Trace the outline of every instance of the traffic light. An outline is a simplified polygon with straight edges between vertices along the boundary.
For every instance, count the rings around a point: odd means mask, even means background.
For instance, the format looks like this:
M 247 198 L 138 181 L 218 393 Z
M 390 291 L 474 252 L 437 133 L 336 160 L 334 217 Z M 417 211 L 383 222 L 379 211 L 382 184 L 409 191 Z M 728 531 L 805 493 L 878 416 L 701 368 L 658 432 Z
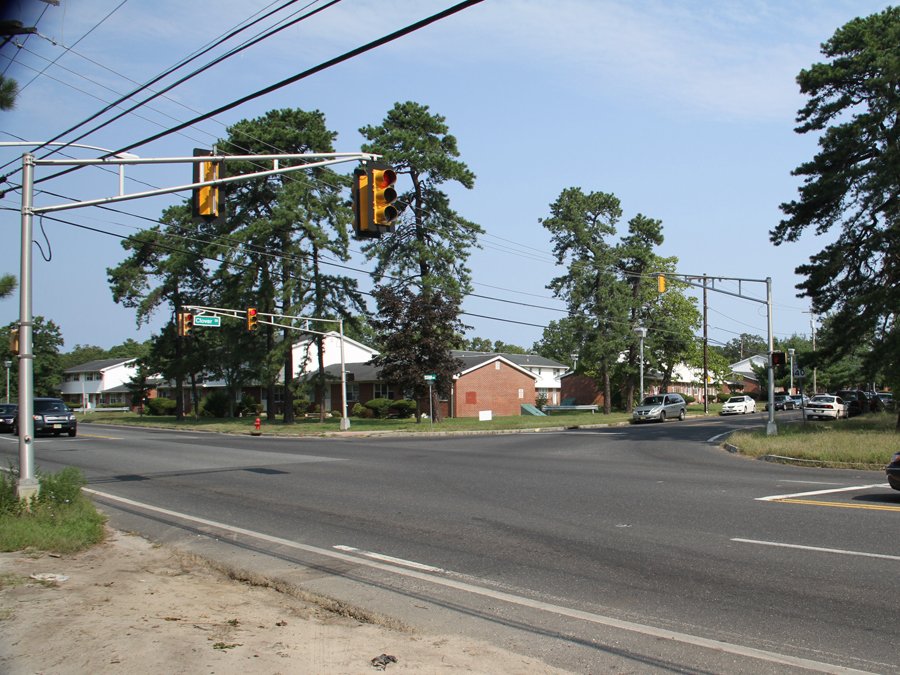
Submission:
M 370 165 L 355 169 L 353 177 L 352 194 L 355 234 L 360 238 L 376 238 L 390 230 L 399 215 L 399 210 L 393 203 L 398 198 L 394 185 L 398 177 L 394 170 L 384 165 Z
M 376 168 L 371 171 L 371 180 L 373 192 L 373 222 L 377 225 L 390 226 L 399 215 L 399 210 L 392 204 L 397 198 L 397 190 L 393 187 L 397 179 L 396 172 L 388 168 Z
M 192 200 L 192 217 L 207 220 L 215 220 L 224 215 L 224 211 L 221 192 L 219 186 L 205 186 L 193 189 Z M 220 179 L 220 163 L 211 161 L 195 162 L 193 166 L 193 183 L 213 181 Z M 195 157 L 212 155 L 211 151 L 195 148 L 193 153 Z
M 177 314 L 177 334 L 182 337 L 188 337 L 191 335 L 193 327 L 193 314 L 190 312 L 184 311 Z
M 247 323 L 247 329 L 250 331 L 256 331 L 258 328 L 258 310 L 252 307 L 247 309 L 246 321 Z
M 785 352 L 781 351 L 773 351 L 771 355 L 772 361 L 773 366 L 782 365 L 786 365 L 786 357 Z
M 657 275 L 657 279 L 658 293 L 666 293 L 666 276 L 662 274 Z
M 9 350 L 12 355 L 19 355 L 19 328 L 17 327 L 10 330 L 9 341 Z

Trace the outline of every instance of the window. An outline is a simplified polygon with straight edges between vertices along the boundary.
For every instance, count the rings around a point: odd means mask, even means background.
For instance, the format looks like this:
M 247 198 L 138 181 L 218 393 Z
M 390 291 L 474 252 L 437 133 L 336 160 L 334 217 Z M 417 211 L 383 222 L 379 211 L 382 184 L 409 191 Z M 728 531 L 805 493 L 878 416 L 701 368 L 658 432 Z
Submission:
M 374 397 L 376 398 L 395 399 L 395 394 L 392 386 L 386 383 L 379 383 L 374 383 Z
M 355 382 L 347 382 L 346 386 L 347 398 L 348 402 L 355 402 L 359 401 L 359 384 Z

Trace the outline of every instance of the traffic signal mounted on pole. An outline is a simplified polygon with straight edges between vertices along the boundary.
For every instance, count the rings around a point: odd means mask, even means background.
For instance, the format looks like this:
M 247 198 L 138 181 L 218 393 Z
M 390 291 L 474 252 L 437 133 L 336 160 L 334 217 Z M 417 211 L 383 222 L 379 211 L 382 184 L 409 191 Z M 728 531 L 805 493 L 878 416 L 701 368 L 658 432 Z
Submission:
M 182 337 L 188 337 L 191 335 L 193 328 L 193 315 L 191 312 L 184 311 L 177 313 L 177 334 Z
M 782 365 L 786 365 L 786 357 L 785 352 L 781 351 L 773 351 L 771 354 L 771 361 L 773 366 Z
M 192 218 L 213 221 L 224 217 L 224 207 L 220 186 L 205 186 L 193 189 L 192 200 Z M 197 183 L 217 180 L 222 177 L 220 173 L 220 163 L 211 161 L 195 162 L 193 166 L 193 182 Z M 192 154 L 196 157 L 213 155 L 211 151 L 195 148 Z
M 666 293 L 666 276 L 660 273 L 657 277 L 658 293 Z
M 399 209 L 393 204 L 398 197 L 394 185 L 397 179 L 396 172 L 387 165 L 371 164 L 354 170 L 352 189 L 354 220 L 354 230 L 358 238 L 375 238 L 390 231 L 399 215 Z
M 247 309 L 246 317 L 247 329 L 250 331 L 256 331 L 258 328 L 258 310 L 252 307 Z

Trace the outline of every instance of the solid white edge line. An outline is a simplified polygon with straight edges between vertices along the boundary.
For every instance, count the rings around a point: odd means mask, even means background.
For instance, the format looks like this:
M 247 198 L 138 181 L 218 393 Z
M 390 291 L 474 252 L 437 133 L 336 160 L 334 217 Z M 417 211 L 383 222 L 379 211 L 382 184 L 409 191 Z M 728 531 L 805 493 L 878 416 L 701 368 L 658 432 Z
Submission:
M 876 488 L 890 487 L 886 482 L 881 484 L 877 484 L 828 489 L 790 494 L 778 495 L 756 498 L 755 501 L 769 501 L 787 499 L 843 492 L 854 491 Z
M 443 569 L 411 561 L 369 551 L 363 551 L 357 548 L 345 545 L 334 545 L 333 548 L 339 550 L 347 552 L 354 552 L 375 559 L 393 563 L 425 571 L 436 573 L 445 573 Z
M 900 561 L 900 556 L 885 554 L 872 553 L 812 546 L 757 540 L 738 538 L 732 538 L 731 541 L 765 546 L 776 547 L 837 554 L 864 557 L 883 559 Z
M 287 547 L 424 581 L 488 598 L 609 627 L 731 654 L 825 673 L 871 675 L 868 671 L 863 671 L 812 660 L 696 636 L 569 608 L 482 587 L 460 581 L 353 556 L 331 550 L 298 543 L 293 541 L 189 515 L 87 488 L 81 488 L 85 492 L 102 498 L 195 523 L 202 524 Z

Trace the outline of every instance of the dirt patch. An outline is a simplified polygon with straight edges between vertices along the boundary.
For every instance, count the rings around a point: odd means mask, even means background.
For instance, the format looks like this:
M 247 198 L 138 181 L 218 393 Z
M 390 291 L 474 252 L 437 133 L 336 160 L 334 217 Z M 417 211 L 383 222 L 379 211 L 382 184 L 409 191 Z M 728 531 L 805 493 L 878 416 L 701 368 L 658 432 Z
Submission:
M 58 557 L 24 552 L 0 553 L 0 671 L 11 675 L 39 673 L 186 673 L 244 674 L 253 673 L 342 673 L 459 671 L 481 673 L 562 673 L 536 660 L 502 650 L 485 643 L 453 636 L 425 636 L 391 619 L 263 579 L 249 579 L 204 560 L 149 543 L 142 538 L 111 530 L 106 542 L 83 553 Z

